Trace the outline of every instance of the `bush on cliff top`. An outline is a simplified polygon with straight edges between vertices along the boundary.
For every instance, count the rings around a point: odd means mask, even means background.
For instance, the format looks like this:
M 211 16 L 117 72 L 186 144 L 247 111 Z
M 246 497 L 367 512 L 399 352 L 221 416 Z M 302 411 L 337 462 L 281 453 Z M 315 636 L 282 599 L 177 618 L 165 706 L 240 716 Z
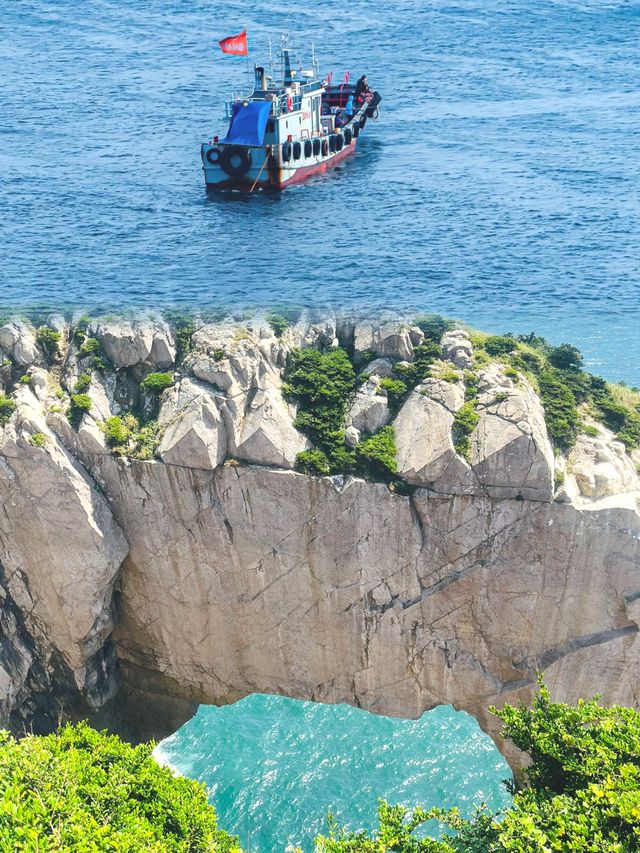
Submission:
M 294 425 L 307 434 L 326 459 L 319 467 L 340 472 L 353 457 L 344 445 L 345 418 L 350 399 L 355 389 L 356 377 L 354 369 L 345 350 L 338 348 L 325 353 L 311 348 L 293 351 L 290 355 L 285 377 L 286 381 L 283 390 L 286 397 L 296 401 L 300 407 Z M 304 460 L 299 460 L 299 464 L 304 468 Z
M 377 479 L 388 480 L 397 472 L 395 434 L 393 425 L 389 425 L 384 427 L 372 436 L 362 439 L 356 447 L 356 459 L 364 472 Z
M 208 803 L 204 785 L 181 777 L 174 777 L 169 769 L 160 767 L 151 756 L 152 745 L 129 746 L 116 737 L 95 731 L 85 724 L 65 726 L 56 734 L 43 737 L 29 736 L 17 742 L 5 733 L 0 734 L 0 851 L 9 851 L 70 853 L 78 851 L 126 851 L 130 853 L 232 853 L 239 850 L 238 840 L 217 827 L 215 811 Z
M 371 834 L 363 832 L 350 833 L 331 824 L 329 835 L 316 839 L 316 853 L 419 853 L 539 853 L 543 851 L 582 851 L 592 853 L 629 853 L 640 849 L 640 713 L 625 707 L 603 708 L 596 700 L 580 701 L 576 707 L 552 702 L 548 691 L 543 684 L 530 709 L 521 704 L 517 707 L 506 705 L 502 710 L 490 709 L 504 722 L 503 735 L 531 757 L 532 763 L 526 772 L 530 786 L 516 793 L 511 807 L 496 816 L 483 807 L 470 821 L 462 819 L 457 810 L 423 809 L 410 810 L 381 802 L 379 810 L 379 830 Z M 450 835 L 442 835 L 440 839 L 416 838 L 415 830 L 435 820 L 449 828 Z

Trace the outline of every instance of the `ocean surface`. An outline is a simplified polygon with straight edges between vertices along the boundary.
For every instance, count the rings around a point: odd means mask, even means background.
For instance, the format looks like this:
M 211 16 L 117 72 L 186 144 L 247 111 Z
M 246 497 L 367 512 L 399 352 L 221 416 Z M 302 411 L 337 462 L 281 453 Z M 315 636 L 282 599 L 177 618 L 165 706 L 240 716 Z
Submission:
M 220 708 L 201 706 L 196 716 L 157 748 L 156 756 L 182 773 L 206 783 L 223 827 L 239 835 L 244 848 L 258 853 L 283 853 L 287 845 L 300 845 L 305 853 L 311 853 L 315 834 L 327 831 L 327 816 L 330 811 L 338 823 L 352 829 L 375 829 L 378 797 L 388 802 L 448 808 L 458 806 L 462 814 L 469 817 L 483 801 L 495 811 L 511 801 L 501 781 L 512 776 L 506 763 L 470 716 L 441 706 L 415 721 L 378 717 L 346 705 L 328 706 L 256 694 L 231 706 Z M 426 828 L 437 835 L 437 825 L 431 824 Z
M 540 331 L 556 343 L 568 339 L 582 348 L 593 371 L 640 385 L 636 343 L 640 322 L 640 49 L 640 3 L 630 0 L 402 0 L 393 3 L 365 0 L 256 4 L 227 0 L 214 4 L 200 0 L 24 0 L 0 3 L 0 228 L 0 304 L 97 306 L 178 304 L 391 306 L 441 312 L 493 331 Z M 246 61 L 219 53 L 217 39 L 248 27 L 251 60 L 266 60 L 268 40 L 288 24 L 305 64 L 314 41 L 323 71 L 365 73 L 384 97 L 379 123 L 367 126 L 357 156 L 330 175 L 279 195 L 206 195 L 199 161 L 200 142 L 223 130 L 223 101 L 247 85 Z

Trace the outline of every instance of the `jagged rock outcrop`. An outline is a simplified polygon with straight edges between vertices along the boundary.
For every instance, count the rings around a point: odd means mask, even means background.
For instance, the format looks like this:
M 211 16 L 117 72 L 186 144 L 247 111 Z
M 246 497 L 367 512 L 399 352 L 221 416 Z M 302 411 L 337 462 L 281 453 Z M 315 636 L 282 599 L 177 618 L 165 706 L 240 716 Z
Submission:
M 174 363 L 176 355 L 175 333 L 163 320 L 118 320 L 97 323 L 88 330 L 96 336 L 101 343 L 107 356 L 116 369 L 146 364 L 158 369 L 165 369 Z
M 349 702 L 379 713 L 414 716 L 441 702 L 469 711 L 501 743 L 487 706 L 530 696 L 541 669 L 556 698 L 571 701 L 598 690 L 609 701 L 638 706 L 640 587 L 640 485 L 633 460 L 607 430 L 580 438 L 572 452 L 555 461 L 539 398 L 527 379 L 509 377 L 501 366 L 487 363 L 478 371 L 474 413 L 463 453 L 455 421 L 470 393 L 458 348 L 440 343 L 457 371 L 439 365 L 407 395 L 393 423 L 398 467 L 407 495 L 355 476 L 314 477 L 291 470 L 309 440 L 294 426 L 295 406 L 281 392 L 287 356 L 293 346 L 350 347 L 355 359 L 367 350 L 379 355 L 361 394 L 385 400 L 380 417 L 355 396 L 347 419 L 352 441 L 390 418 L 389 400 L 378 384 L 395 362 L 410 360 L 424 333 L 409 322 L 368 323 L 308 317 L 277 337 L 264 321 L 212 323 L 197 329 L 182 364 L 170 364 L 176 383 L 151 399 L 139 390 L 140 378 L 158 364 L 146 323 L 130 324 L 121 336 L 96 324 L 96 334 L 121 366 L 115 373 L 97 369 L 88 390 L 92 408 L 74 414 L 61 386 L 72 391 L 88 360 L 70 337 L 55 372 L 31 366 L 28 382 L 19 382 L 22 365 L 11 363 L 6 383 L 16 408 L 4 411 L 0 436 L 0 723 L 17 730 L 54 725 L 58 717 L 91 715 L 134 736 L 163 736 L 189 717 L 199 702 L 227 703 L 256 690 L 329 702 Z M 146 461 L 128 458 L 128 426 L 116 451 L 105 439 L 105 420 L 137 406 L 152 407 L 158 448 Z M 564 491 L 554 491 L 554 473 L 565 475 Z M 164 330 L 160 336 L 168 347 L 175 332 Z

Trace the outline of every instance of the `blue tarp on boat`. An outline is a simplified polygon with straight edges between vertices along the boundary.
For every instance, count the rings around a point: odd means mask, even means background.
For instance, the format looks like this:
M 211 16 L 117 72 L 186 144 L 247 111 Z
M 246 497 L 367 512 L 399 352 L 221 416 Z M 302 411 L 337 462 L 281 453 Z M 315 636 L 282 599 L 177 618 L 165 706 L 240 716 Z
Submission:
M 239 102 L 234 104 L 233 115 L 226 137 L 221 142 L 243 145 L 262 145 L 267 121 L 272 105 L 272 101 L 258 101 L 245 104 Z

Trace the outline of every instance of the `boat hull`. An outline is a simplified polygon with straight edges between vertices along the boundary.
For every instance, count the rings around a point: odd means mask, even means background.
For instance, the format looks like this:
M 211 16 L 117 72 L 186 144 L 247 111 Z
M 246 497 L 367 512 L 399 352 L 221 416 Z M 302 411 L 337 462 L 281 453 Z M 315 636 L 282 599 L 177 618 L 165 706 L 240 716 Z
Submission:
M 353 139 L 349 144 L 345 144 L 340 152 L 330 152 L 325 158 L 321 155 L 306 158 L 302 157 L 296 162 L 269 164 L 265 162 L 269 155 L 268 149 L 259 147 L 247 148 L 251 157 L 251 165 L 243 176 L 229 176 L 220 165 L 208 163 L 207 152 L 213 148 L 223 148 L 220 144 L 216 145 L 202 144 L 202 160 L 206 187 L 214 189 L 232 189 L 244 191 L 251 191 L 257 189 L 282 189 L 300 183 L 314 175 L 326 172 L 355 152 L 358 139 Z

